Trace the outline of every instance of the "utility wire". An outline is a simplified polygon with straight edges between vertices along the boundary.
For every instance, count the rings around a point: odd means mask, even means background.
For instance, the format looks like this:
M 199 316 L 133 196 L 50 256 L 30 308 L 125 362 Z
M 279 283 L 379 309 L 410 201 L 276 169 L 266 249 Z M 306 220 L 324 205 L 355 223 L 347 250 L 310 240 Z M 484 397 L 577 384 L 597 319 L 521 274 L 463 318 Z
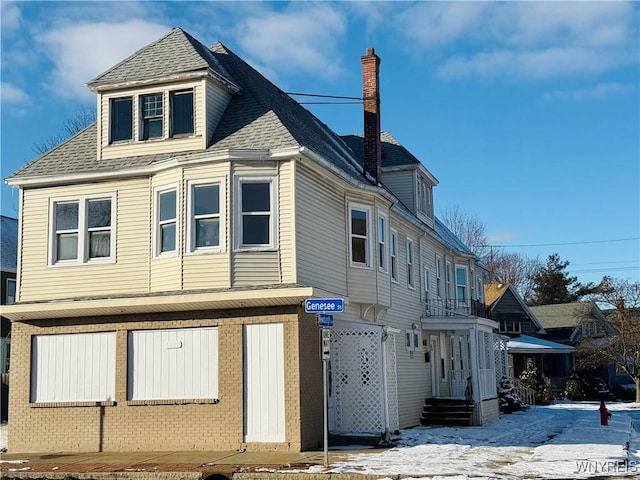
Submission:
M 551 246 L 574 245 L 588 244 L 605 243 L 639 240 L 640 237 L 632 237 L 634 238 L 629 238 L 606 240 L 587 241 L 579 242 L 550 243 L 538 244 L 531 244 L 509 245 L 479 245 L 485 247 L 499 247 L 503 248 L 522 247 L 528 247 Z

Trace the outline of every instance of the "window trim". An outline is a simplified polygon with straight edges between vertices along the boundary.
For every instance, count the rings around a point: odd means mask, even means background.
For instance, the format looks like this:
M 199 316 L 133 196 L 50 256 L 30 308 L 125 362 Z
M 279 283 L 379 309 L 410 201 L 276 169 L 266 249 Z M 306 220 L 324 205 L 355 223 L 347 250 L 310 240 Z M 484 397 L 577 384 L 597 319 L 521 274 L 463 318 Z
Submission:
M 234 177 L 234 252 L 241 252 L 264 251 L 278 251 L 278 177 L 274 175 L 264 175 L 258 176 L 243 175 Z M 257 245 L 251 244 L 246 245 L 242 243 L 243 237 L 243 216 L 241 186 L 245 183 L 270 183 L 270 195 L 269 226 L 270 230 L 269 243 Z
M 437 299 L 442 299 L 442 256 L 435 254 L 435 263 L 436 285 L 436 295 Z
M 372 230 L 372 206 L 353 202 L 349 202 L 348 207 L 348 213 L 347 220 L 348 224 L 349 240 L 348 246 L 350 267 L 356 268 L 371 269 L 372 267 L 372 243 L 373 239 Z M 354 262 L 353 257 L 353 239 L 355 234 L 352 231 L 352 213 L 354 210 L 361 211 L 366 213 L 366 226 L 367 230 L 365 238 L 361 234 L 356 237 L 365 239 L 365 262 Z
M 56 267 L 84 265 L 109 264 L 116 263 L 117 207 L 117 196 L 115 192 L 110 193 L 56 197 L 49 198 L 49 221 L 48 244 L 48 267 Z M 110 255 L 106 257 L 89 258 L 89 229 L 87 221 L 88 202 L 96 200 L 109 200 L 111 204 L 111 216 L 109 229 L 110 235 Z M 57 232 L 55 216 L 56 212 L 56 205 L 64 203 L 78 203 L 78 220 L 77 235 L 78 239 L 77 250 L 77 255 L 75 259 L 57 260 Z
M 165 138 L 165 119 L 166 115 L 165 100 L 165 90 L 141 94 L 138 96 L 139 109 L 139 141 L 144 142 L 162 140 Z M 145 100 L 151 97 L 160 97 L 161 103 L 160 107 L 161 111 L 160 115 L 156 114 L 147 116 L 145 113 Z M 153 121 L 159 119 L 161 122 L 161 135 L 150 137 L 149 135 L 147 124 L 147 120 Z
M 470 305 L 471 298 L 469 296 L 470 292 L 469 287 L 469 267 L 465 265 L 460 264 L 456 264 L 454 269 L 455 273 L 455 297 L 457 305 L 462 306 L 466 306 Z M 458 284 L 458 270 L 463 270 L 465 273 L 465 284 Z M 465 296 L 462 302 L 458 295 L 458 288 L 463 286 L 465 295 Z
M 5 299 L 4 297 L 5 304 L 9 305 L 14 303 L 16 302 L 17 294 L 17 279 L 15 278 L 7 278 L 5 284 Z M 13 299 L 10 303 L 9 298 L 9 291 L 10 289 L 8 284 L 13 283 Z
M 388 245 L 390 236 L 389 233 L 388 220 L 387 216 L 379 212 L 378 215 L 376 224 L 377 248 L 378 268 L 379 272 L 385 273 L 389 273 L 389 249 Z M 380 235 L 380 221 L 382 221 L 383 235 L 384 237 L 381 242 Z
M 411 289 L 415 289 L 415 254 L 414 241 L 411 237 L 407 236 L 405 248 L 406 258 L 405 258 L 407 277 L 407 286 Z
M 135 119 L 134 110 L 135 112 L 136 99 L 136 95 L 129 95 L 125 96 L 116 96 L 108 98 L 108 104 L 109 112 L 108 117 L 109 121 L 108 126 L 108 144 L 126 144 L 135 141 L 135 128 L 134 130 Z M 115 130 L 114 127 L 114 105 L 117 101 L 126 99 L 130 99 L 131 103 L 131 111 L 130 137 L 116 140 L 113 139 Z
M 409 352 L 422 352 L 422 332 L 420 327 L 417 328 L 409 328 L 405 329 L 405 349 Z
M 389 266 L 391 281 L 395 283 L 399 283 L 398 264 L 398 233 L 396 229 L 390 228 L 389 235 Z M 393 237 L 393 243 L 391 240 Z
M 446 260 L 445 271 L 445 281 L 446 285 L 445 290 L 445 297 L 449 300 L 456 297 L 452 295 L 451 284 L 452 286 L 451 278 L 453 274 L 452 267 L 452 263 L 448 260 Z
M 187 238 L 185 243 L 186 253 L 191 254 L 216 253 L 226 252 L 226 182 L 224 177 L 213 177 L 215 178 L 192 180 L 188 180 L 187 185 Z M 193 211 L 194 203 L 193 205 L 194 189 L 199 186 L 211 186 L 216 184 L 219 188 L 219 210 L 217 217 L 219 220 L 219 246 L 197 247 L 195 244 L 196 240 L 195 227 L 196 216 Z
M 177 184 L 170 184 L 159 186 L 154 188 L 153 193 L 153 243 L 152 247 L 153 251 L 153 258 L 165 258 L 177 256 L 180 249 L 179 242 L 180 237 L 179 233 L 180 217 L 180 192 Z M 164 252 L 160 251 L 161 245 L 161 239 L 162 229 L 160 228 L 160 195 L 174 190 L 176 194 L 176 214 L 174 220 L 176 226 L 175 231 L 175 249 L 173 250 Z

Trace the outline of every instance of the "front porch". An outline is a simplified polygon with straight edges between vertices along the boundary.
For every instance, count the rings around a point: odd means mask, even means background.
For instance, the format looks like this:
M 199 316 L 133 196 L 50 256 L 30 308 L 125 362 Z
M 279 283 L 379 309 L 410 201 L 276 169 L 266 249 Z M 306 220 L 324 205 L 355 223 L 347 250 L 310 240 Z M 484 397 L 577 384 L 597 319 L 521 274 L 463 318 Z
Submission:
M 425 412 L 420 422 L 424 423 L 436 417 L 430 413 L 432 404 L 436 403 L 440 409 L 455 410 L 462 411 L 461 405 L 467 404 L 466 413 L 458 416 L 464 425 L 463 417 L 468 419 L 466 424 L 479 425 L 498 417 L 497 396 L 497 382 L 506 370 L 506 348 L 502 339 L 492 332 L 498 327 L 496 322 L 481 316 L 471 315 L 473 311 L 482 312 L 482 305 L 449 305 L 444 302 L 430 302 L 426 307 L 427 314 L 421 318 L 422 327 L 428 339 L 432 387 L 431 396 L 425 400 Z M 441 401 L 433 403 L 433 399 L 449 399 L 448 404 Z

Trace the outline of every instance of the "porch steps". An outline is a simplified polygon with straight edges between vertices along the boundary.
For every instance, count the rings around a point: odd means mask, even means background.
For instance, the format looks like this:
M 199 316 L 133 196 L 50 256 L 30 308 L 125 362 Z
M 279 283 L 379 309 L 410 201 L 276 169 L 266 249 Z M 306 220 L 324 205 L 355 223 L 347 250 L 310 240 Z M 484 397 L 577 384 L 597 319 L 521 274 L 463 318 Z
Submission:
M 474 402 L 468 402 L 464 400 L 436 398 L 427 398 L 423 407 L 423 411 L 420 421 L 421 425 L 436 425 L 459 426 L 470 426 L 472 422 L 472 418 L 474 406 Z

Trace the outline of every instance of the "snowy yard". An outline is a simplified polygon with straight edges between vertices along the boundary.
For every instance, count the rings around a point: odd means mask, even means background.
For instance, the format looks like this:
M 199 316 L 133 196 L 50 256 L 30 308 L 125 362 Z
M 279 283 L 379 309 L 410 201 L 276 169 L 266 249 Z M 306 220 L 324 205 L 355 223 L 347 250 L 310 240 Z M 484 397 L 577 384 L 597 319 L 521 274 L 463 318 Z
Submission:
M 449 480 L 465 479 L 570 478 L 588 478 L 596 475 L 637 476 L 640 471 L 640 433 L 634 429 L 634 420 L 640 427 L 640 405 L 633 403 L 612 403 L 607 406 L 613 414 L 608 426 L 601 426 L 597 402 L 559 402 L 553 405 L 535 407 L 529 411 L 503 415 L 500 419 L 481 427 L 418 427 L 402 431 L 400 442 L 397 447 L 380 453 L 365 453 L 350 455 L 344 463 L 330 465 L 333 473 L 405 474 L 417 479 L 433 479 L 445 477 Z

